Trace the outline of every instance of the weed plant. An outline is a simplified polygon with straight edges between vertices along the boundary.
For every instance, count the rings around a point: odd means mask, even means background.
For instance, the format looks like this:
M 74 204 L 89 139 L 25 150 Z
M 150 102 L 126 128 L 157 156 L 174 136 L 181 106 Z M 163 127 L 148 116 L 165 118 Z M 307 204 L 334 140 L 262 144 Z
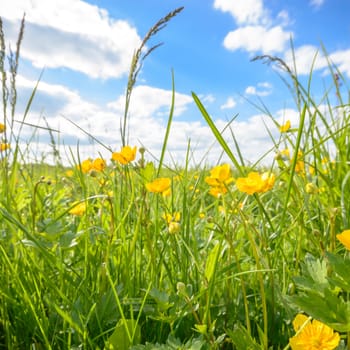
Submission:
M 177 9 L 159 21 L 149 32 L 132 59 L 124 115 L 121 121 L 121 151 L 111 153 L 111 160 L 73 158 L 73 166 L 68 168 L 60 164 L 49 166 L 44 163 L 31 164 L 26 161 L 26 149 L 19 148 L 20 132 L 14 133 L 14 119 L 16 103 L 16 76 L 24 25 L 23 20 L 15 54 L 10 51 L 7 70 L 5 39 L 0 20 L 2 95 L 2 124 L 0 164 L 0 349 L 288 349 L 295 333 L 292 322 L 296 315 L 303 312 L 330 326 L 340 334 L 339 348 L 345 348 L 350 329 L 349 278 L 345 272 L 350 263 L 346 251 L 336 236 L 350 227 L 349 119 L 348 92 L 345 79 L 329 60 L 329 73 L 334 79 L 319 101 L 313 100 L 311 88 L 312 70 L 305 87 L 294 71 L 278 58 L 266 56 L 256 58 L 281 67 L 283 76 L 293 95 L 300 116 L 298 125 L 275 125 L 282 131 L 277 139 L 272 137 L 274 160 L 268 166 L 264 160 L 248 165 L 243 162 L 238 140 L 234 140 L 237 148 L 232 151 L 195 93 L 193 99 L 231 162 L 213 168 L 190 166 L 188 161 L 181 167 L 169 167 L 163 163 L 175 100 L 173 78 L 173 96 L 161 157 L 157 162 L 148 160 L 146 150 L 128 144 L 128 110 L 137 75 L 144 60 L 158 45 L 145 52 L 147 42 L 182 10 Z M 35 87 L 22 120 L 23 126 L 35 93 Z M 272 114 L 264 108 L 265 112 L 275 121 Z

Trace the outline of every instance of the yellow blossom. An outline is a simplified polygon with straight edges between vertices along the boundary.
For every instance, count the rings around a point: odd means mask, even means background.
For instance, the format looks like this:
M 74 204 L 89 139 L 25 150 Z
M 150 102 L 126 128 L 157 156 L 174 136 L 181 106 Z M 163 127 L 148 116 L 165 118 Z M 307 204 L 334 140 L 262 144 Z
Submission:
M 292 350 L 331 350 L 335 349 L 338 345 L 340 341 L 340 337 L 338 333 L 333 331 L 333 329 L 319 321 L 315 320 L 309 322 L 308 323 L 309 319 L 306 315 L 298 314 L 295 318 L 293 322 L 294 331 L 298 332 L 295 336 L 289 339 L 290 347 L 291 345 Z
M 69 213 L 73 215 L 80 216 L 81 216 L 85 213 L 86 209 L 86 203 L 84 202 L 79 202 L 81 203 L 76 203 L 73 208 L 69 210 Z
M 210 186 L 214 186 L 227 185 L 233 182 L 234 180 L 232 176 L 231 178 L 231 172 L 230 165 L 228 164 L 222 164 L 224 165 L 217 166 L 210 170 L 210 176 L 206 177 L 205 180 Z
M 151 182 L 146 184 L 146 188 L 149 192 L 158 193 L 162 193 L 164 197 L 165 196 L 169 195 L 171 192 L 171 190 L 170 185 L 171 187 L 171 182 L 170 178 L 156 178 L 155 180 Z
M 345 230 L 341 233 L 336 235 L 337 239 L 344 245 L 346 249 L 350 250 L 350 229 L 346 229 L 348 230 Z
M 217 198 L 218 198 L 223 195 L 227 193 L 227 188 L 225 186 L 221 185 L 222 186 L 214 186 L 210 187 L 209 194 Z
M 180 221 L 181 216 L 180 212 L 175 212 L 172 214 L 168 213 L 164 213 L 162 216 L 163 218 L 167 223 L 168 224 L 173 221 L 178 222 Z
M 10 148 L 10 144 L 6 143 L 0 143 L 0 152 L 4 151 Z
M 280 152 L 282 156 L 289 158 L 290 158 L 290 152 L 288 148 L 286 149 L 285 149 Z
M 231 176 L 231 172 L 230 165 L 228 164 L 222 164 L 224 165 L 217 166 L 211 169 L 210 174 L 210 176 L 205 177 L 205 182 L 211 187 L 209 191 L 209 194 L 214 195 L 212 196 L 218 197 L 226 193 L 227 193 L 227 186 L 234 181 L 233 177 Z
M 312 177 L 315 173 L 315 168 L 314 167 L 310 165 L 309 168 L 309 173 Z
M 279 129 L 281 133 L 286 132 L 290 129 L 291 125 L 291 121 L 289 120 L 287 120 L 285 124 L 281 125 Z
M 135 160 L 136 156 L 137 147 L 136 146 L 132 148 L 129 146 L 124 146 L 123 148 L 122 146 L 121 152 L 113 152 L 112 155 L 112 160 L 116 161 L 123 165 L 125 165 Z
M 257 172 L 250 172 L 247 177 L 241 177 L 236 180 L 236 185 L 239 191 L 252 195 L 252 194 L 257 193 L 267 192 L 269 190 L 273 188 L 275 181 L 275 175 L 271 173 L 266 172 L 261 175 Z
M 299 159 L 296 163 L 295 168 L 295 172 L 298 173 L 303 174 L 305 171 L 305 165 L 304 161 L 300 160 Z
M 179 222 L 172 222 L 174 221 L 170 222 L 168 226 L 168 230 L 170 234 L 175 234 L 179 232 L 181 228 L 181 226 Z
M 81 163 L 78 166 L 78 168 L 84 173 L 88 173 L 91 169 L 92 171 L 93 164 L 91 159 L 87 159 L 85 160 Z
M 164 213 L 162 216 L 165 220 L 168 226 L 168 230 L 170 234 L 174 234 L 179 232 L 181 227 L 180 223 L 179 222 L 181 218 L 181 216 L 180 212 L 175 212 L 172 214 L 168 213 Z
M 6 128 L 4 124 L 0 123 L 0 133 L 3 133 L 4 132 Z
M 96 158 L 93 162 L 92 165 L 92 169 L 98 171 L 103 171 L 105 169 L 106 165 L 106 164 L 105 160 L 104 160 L 100 158 Z
M 317 186 L 312 183 L 307 183 L 305 187 L 305 189 L 306 193 L 311 194 L 315 194 L 319 192 L 318 188 L 317 187 Z

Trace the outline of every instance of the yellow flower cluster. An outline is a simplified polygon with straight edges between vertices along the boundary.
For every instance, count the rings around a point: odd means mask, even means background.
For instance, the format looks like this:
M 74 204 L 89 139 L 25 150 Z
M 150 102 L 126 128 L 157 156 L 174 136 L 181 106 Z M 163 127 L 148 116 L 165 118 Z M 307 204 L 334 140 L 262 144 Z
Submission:
M 93 160 L 89 159 L 84 160 L 81 164 L 78 165 L 78 168 L 84 173 L 88 173 L 92 171 L 95 171 L 100 172 L 104 170 L 106 166 L 106 161 L 101 158 L 97 158 Z
M 2 152 L 10 148 L 10 144 L 6 143 L 0 143 L 0 152 Z
M 241 177 L 236 180 L 236 185 L 239 191 L 246 193 L 250 195 L 257 193 L 261 193 L 266 192 L 272 189 L 274 185 L 275 181 L 275 175 L 272 173 L 266 172 L 261 175 L 257 172 L 250 172 L 247 177 Z
M 210 170 L 210 176 L 205 177 L 205 182 L 210 186 L 210 190 L 209 193 L 215 197 L 219 197 L 227 193 L 227 186 L 234 181 L 233 177 L 231 176 L 231 172 L 230 165 L 228 164 L 222 164 L 224 165 L 217 166 Z
M 333 331 L 334 330 L 321 322 L 316 320 L 311 321 L 308 317 L 302 314 L 298 314 L 293 321 L 293 325 L 294 329 L 297 333 L 294 337 L 290 338 L 289 342 L 292 350 L 331 350 L 335 349 L 338 345 L 340 341 L 340 337 L 338 333 Z
M 146 189 L 150 192 L 155 193 L 159 193 L 163 195 L 164 196 L 169 196 L 171 193 L 171 179 L 169 178 L 157 178 L 151 182 L 146 184 Z
M 123 165 L 126 165 L 133 161 L 136 157 L 136 153 L 137 149 L 136 146 L 132 148 L 129 146 L 123 146 L 120 152 L 113 152 L 112 155 L 112 160 L 113 160 Z
M 169 233 L 171 234 L 175 234 L 179 232 L 181 228 L 181 226 L 179 222 L 181 217 L 181 214 L 178 212 L 176 212 L 172 215 L 168 213 L 163 214 L 163 218 L 164 218 L 167 224 Z
M 4 124 L 0 123 L 0 133 L 1 133 L 5 132 L 6 128 Z

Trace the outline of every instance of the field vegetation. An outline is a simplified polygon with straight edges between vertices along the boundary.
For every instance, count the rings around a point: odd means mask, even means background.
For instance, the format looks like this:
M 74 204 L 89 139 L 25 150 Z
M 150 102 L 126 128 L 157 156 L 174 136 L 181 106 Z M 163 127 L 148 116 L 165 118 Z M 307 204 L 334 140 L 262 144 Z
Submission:
M 350 349 L 348 338 L 350 330 L 350 201 L 350 132 L 349 93 L 346 80 L 329 59 L 328 66 L 331 83 L 325 87 L 325 94 L 316 100 L 311 90 L 312 70 L 306 84 L 301 83 L 294 69 L 277 57 L 256 57 L 258 61 L 277 66 L 294 99 L 300 117 L 297 125 L 292 125 L 287 117 L 281 126 L 265 108 L 279 132 L 278 139 L 271 137 L 270 164 L 263 157 L 258 163 L 249 163 L 243 159 L 237 139 L 235 149 L 231 149 L 197 95 L 192 98 L 230 161 L 209 166 L 193 166 L 187 161 L 181 166 L 172 166 L 164 162 L 175 102 L 175 90 L 173 78 L 173 97 L 161 155 L 156 161 L 149 157 L 146 148 L 128 144 L 128 111 L 138 73 L 145 59 L 157 46 L 146 49 L 148 41 L 182 10 L 177 9 L 163 18 L 151 28 L 132 60 L 126 96 L 125 115 L 121 121 L 120 148 L 111 152 L 109 159 L 96 158 L 82 159 L 72 152 L 72 166 L 68 167 L 59 161 L 54 165 L 28 162 L 26 156 L 32 146 L 20 147 L 21 128 L 14 128 L 17 101 L 16 78 L 24 29 L 23 21 L 15 52 L 6 53 L 5 37 L 0 20 L 2 106 L 0 124 L 0 349 L 116 349 L 120 350 L 183 349 L 203 350 L 208 349 Z M 21 122 L 24 127 L 36 91 L 34 87 Z

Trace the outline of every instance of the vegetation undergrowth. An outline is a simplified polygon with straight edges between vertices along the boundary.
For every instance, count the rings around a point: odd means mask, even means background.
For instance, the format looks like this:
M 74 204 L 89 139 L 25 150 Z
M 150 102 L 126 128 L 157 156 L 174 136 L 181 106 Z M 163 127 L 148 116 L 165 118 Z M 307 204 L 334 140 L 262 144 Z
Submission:
M 190 166 L 189 157 L 182 167 L 164 165 L 164 160 L 175 101 L 175 85 L 173 76 L 173 94 L 161 156 L 157 162 L 148 160 L 146 149 L 129 145 L 127 128 L 133 87 L 144 60 L 159 44 L 144 52 L 147 42 L 183 9 L 181 8 L 170 13 L 153 26 L 132 59 L 126 94 L 125 113 L 121 123 L 121 150 L 114 150 L 94 140 L 111 151 L 111 160 L 73 158 L 73 165 L 68 168 L 59 163 L 51 167 L 43 163 L 31 164 L 25 160 L 30 147 L 20 147 L 20 134 L 36 91 L 35 86 L 18 129 L 14 127 L 17 97 L 16 78 L 24 26 L 23 19 L 15 53 L 10 52 L 6 67 L 5 40 L 0 17 L 0 29 L 3 120 L 0 125 L 0 349 L 256 349 L 350 349 L 348 337 L 350 330 L 350 256 L 350 204 L 348 200 L 350 193 L 349 102 L 342 99 L 349 96 L 345 79 L 329 60 L 329 73 L 334 79 L 318 102 L 311 95 L 312 70 L 305 86 L 301 83 L 294 70 L 277 57 L 263 56 L 255 59 L 278 65 L 283 69 L 300 117 L 298 126 L 287 120 L 280 126 L 266 107 L 262 108 L 280 130 L 277 140 L 271 135 L 273 161 L 267 165 L 263 159 L 253 165 L 245 163 L 232 129 L 236 149 L 232 150 L 195 93 L 193 99 L 230 161 L 213 167 Z

